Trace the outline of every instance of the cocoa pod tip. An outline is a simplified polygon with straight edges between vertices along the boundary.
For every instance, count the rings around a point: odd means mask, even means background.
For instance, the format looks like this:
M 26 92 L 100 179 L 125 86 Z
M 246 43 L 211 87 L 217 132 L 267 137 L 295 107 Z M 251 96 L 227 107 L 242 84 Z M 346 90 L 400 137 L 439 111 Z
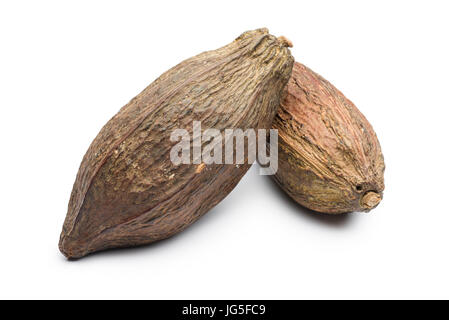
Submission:
M 374 208 L 379 204 L 382 199 L 381 195 L 378 193 L 374 191 L 367 191 L 362 197 L 360 201 L 361 208 L 365 210 L 366 211 L 368 211 Z
M 281 37 L 278 37 L 278 39 L 281 44 L 282 45 L 289 48 L 293 47 L 293 43 L 290 40 L 283 36 L 279 36 Z

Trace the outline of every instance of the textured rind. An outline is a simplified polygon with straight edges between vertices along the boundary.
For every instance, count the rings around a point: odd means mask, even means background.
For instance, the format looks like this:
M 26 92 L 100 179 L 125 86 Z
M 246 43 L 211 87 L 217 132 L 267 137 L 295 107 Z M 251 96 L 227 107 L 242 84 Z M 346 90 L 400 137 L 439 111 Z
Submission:
M 191 164 L 174 165 L 170 160 L 170 150 L 177 142 L 170 142 L 171 132 L 176 128 L 187 129 L 192 137 L 192 121 L 201 121 L 203 130 L 213 127 L 220 130 L 236 128 L 269 128 L 278 108 L 283 90 L 291 74 L 293 59 L 285 43 L 269 34 L 267 29 L 258 29 L 244 33 L 230 44 L 217 50 L 205 52 L 184 61 L 162 75 L 120 110 L 102 129 L 92 143 L 82 161 L 73 189 L 59 244 L 61 252 L 69 258 L 78 258 L 95 251 L 118 247 L 141 245 L 167 238 L 181 231 L 195 221 L 229 194 L 250 166 Z
M 286 93 L 272 126 L 279 134 L 279 167 L 274 179 L 283 190 L 298 203 L 315 211 L 332 214 L 359 211 L 368 211 L 377 205 L 381 199 L 384 188 L 384 180 L 383 176 L 385 167 L 380 145 L 371 125 L 351 101 L 326 80 L 302 64 L 295 62 L 290 80 L 287 86 Z

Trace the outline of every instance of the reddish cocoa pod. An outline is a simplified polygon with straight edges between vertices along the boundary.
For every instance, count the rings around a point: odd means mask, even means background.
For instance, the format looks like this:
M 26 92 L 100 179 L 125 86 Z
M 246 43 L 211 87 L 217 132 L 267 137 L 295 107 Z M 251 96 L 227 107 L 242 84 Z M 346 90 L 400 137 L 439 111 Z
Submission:
M 230 44 L 219 49 L 202 53 L 184 61 L 162 75 L 120 110 L 102 129 L 89 148 L 81 164 L 73 189 L 59 244 L 61 252 L 69 258 L 78 258 L 93 252 L 110 248 L 141 245 L 167 238 L 181 231 L 194 222 L 229 194 L 249 168 L 248 164 L 239 166 L 222 164 L 174 164 L 170 159 L 171 148 L 177 143 L 169 139 L 174 129 L 188 129 L 192 138 L 192 121 L 201 121 L 202 128 L 214 128 L 220 130 L 238 128 L 269 128 L 277 111 L 283 91 L 291 73 L 293 59 L 288 48 L 288 41 L 271 36 L 266 28 L 244 33 Z
M 384 171 L 385 167 L 380 145 L 371 125 L 351 101 L 326 80 L 302 64 L 295 62 L 292 75 L 287 86 L 287 94 L 283 100 L 273 123 L 273 128 L 279 131 L 279 167 L 274 179 L 284 191 L 298 203 L 314 211 L 333 214 L 360 211 L 368 211 L 376 207 L 381 200 L 384 188 Z

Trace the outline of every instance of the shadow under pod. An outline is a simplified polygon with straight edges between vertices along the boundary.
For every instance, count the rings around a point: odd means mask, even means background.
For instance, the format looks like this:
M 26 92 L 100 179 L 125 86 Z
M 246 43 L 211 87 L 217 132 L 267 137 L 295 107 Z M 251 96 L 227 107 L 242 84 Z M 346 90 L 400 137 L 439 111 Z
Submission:
M 314 211 L 302 206 L 296 202 L 286 193 L 280 188 L 271 176 L 266 176 L 268 177 L 263 177 L 264 182 L 269 188 L 277 199 L 287 205 L 291 212 L 291 213 L 298 214 L 302 217 L 312 222 L 320 223 L 332 227 L 344 227 L 348 226 L 352 216 L 350 213 L 338 214 L 330 214 L 322 213 Z

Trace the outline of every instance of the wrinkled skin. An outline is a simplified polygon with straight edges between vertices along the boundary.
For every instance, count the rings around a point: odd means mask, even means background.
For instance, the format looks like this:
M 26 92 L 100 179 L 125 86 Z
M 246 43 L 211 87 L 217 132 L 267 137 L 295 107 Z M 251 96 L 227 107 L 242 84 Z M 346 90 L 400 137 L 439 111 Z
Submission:
M 177 142 L 170 141 L 171 132 L 177 128 L 187 129 L 192 137 L 192 121 L 201 121 L 203 130 L 213 128 L 220 130 L 238 128 L 269 128 L 278 108 L 283 90 L 290 76 L 293 62 L 286 39 L 279 39 L 269 34 L 267 29 L 259 29 L 245 33 L 228 45 L 216 50 L 205 52 L 184 61 L 162 75 L 120 110 L 102 129 L 92 143 L 82 161 L 73 189 L 59 244 L 61 252 L 69 258 L 78 258 L 93 252 L 110 248 L 142 245 L 167 238 L 181 231 L 194 222 L 229 194 L 249 168 L 249 163 L 241 166 L 220 164 L 204 165 L 203 163 L 174 165 L 170 159 L 170 150 Z
M 287 86 L 286 93 L 272 126 L 279 131 L 279 167 L 274 179 L 285 192 L 298 203 L 314 211 L 334 214 L 358 211 L 369 211 L 378 205 L 382 198 L 384 187 L 384 171 L 385 167 L 380 145 L 371 125 L 351 101 L 326 80 L 302 64 L 296 62 L 293 68 L 292 75 Z

